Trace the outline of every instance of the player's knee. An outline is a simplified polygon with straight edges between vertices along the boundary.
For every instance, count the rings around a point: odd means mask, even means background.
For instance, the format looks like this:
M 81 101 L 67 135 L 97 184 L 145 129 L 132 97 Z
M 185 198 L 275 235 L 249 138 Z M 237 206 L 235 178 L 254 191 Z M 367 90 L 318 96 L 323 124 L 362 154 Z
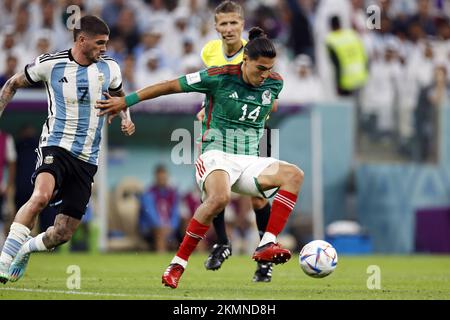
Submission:
M 304 180 L 304 173 L 301 169 L 294 165 L 290 165 L 287 170 L 287 172 L 286 177 L 289 182 L 290 183 L 296 186 L 301 186 Z
M 212 210 L 211 210 L 213 214 L 215 214 L 221 212 L 226 207 L 230 200 L 230 195 L 228 194 L 217 194 L 215 195 L 211 195 L 207 200 Z
M 29 201 L 30 206 L 32 207 L 32 211 L 37 211 L 39 212 L 45 208 L 50 200 L 51 200 L 51 193 L 43 192 L 36 192 L 34 193 L 33 193 Z

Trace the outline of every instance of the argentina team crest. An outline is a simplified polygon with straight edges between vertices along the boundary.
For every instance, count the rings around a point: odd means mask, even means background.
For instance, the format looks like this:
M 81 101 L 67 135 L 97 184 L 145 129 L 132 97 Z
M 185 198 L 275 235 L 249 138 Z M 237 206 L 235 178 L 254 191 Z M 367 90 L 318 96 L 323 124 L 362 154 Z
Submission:
M 265 90 L 262 95 L 262 104 L 264 105 L 271 104 L 271 102 L 272 98 L 271 100 L 272 95 L 270 91 L 271 90 Z
M 52 164 L 54 161 L 54 157 L 50 155 L 46 156 L 44 159 L 44 163 L 47 164 Z

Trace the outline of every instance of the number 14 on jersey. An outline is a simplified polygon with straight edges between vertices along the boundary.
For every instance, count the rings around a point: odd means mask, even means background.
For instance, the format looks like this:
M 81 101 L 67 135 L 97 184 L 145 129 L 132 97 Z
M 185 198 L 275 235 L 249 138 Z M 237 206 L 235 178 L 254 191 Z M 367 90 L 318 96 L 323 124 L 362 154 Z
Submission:
M 260 113 L 261 107 L 259 106 L 252 111 L 247 115 L 248 107 L 247 103 L 246 105 L 245 103 L 244 105 L 241 109 L 243 110 L 243 114 L 242 115 L 239 119 L 239 121 L 245 121 L 246 118 L 251 120 L 254 122 L 256 121 Z

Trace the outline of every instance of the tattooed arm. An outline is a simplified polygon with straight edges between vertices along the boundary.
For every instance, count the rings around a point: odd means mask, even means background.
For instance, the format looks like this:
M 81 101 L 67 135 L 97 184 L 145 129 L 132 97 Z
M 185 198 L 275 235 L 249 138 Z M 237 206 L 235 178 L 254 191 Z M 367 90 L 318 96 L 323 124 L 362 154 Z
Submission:
M 23 71 L 16 74 L 9 79 L 7 81 L 3 87 L 0 92 L 0 118 L 7 104 L 11 101 L 15 94 L 17 90 L 17 89 L 25 87 L 30 86 L 30 84 L 25 75 Z

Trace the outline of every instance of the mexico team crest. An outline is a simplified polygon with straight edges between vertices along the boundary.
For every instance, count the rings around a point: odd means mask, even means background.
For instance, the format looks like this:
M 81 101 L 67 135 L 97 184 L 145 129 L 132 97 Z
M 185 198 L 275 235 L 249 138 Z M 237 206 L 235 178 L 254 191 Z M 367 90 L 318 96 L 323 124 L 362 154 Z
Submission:
M 270 90 L 265 90 L 262 95 L 262 104 L 264 105 L 271 104 L 271 95 L 272 97 Z

